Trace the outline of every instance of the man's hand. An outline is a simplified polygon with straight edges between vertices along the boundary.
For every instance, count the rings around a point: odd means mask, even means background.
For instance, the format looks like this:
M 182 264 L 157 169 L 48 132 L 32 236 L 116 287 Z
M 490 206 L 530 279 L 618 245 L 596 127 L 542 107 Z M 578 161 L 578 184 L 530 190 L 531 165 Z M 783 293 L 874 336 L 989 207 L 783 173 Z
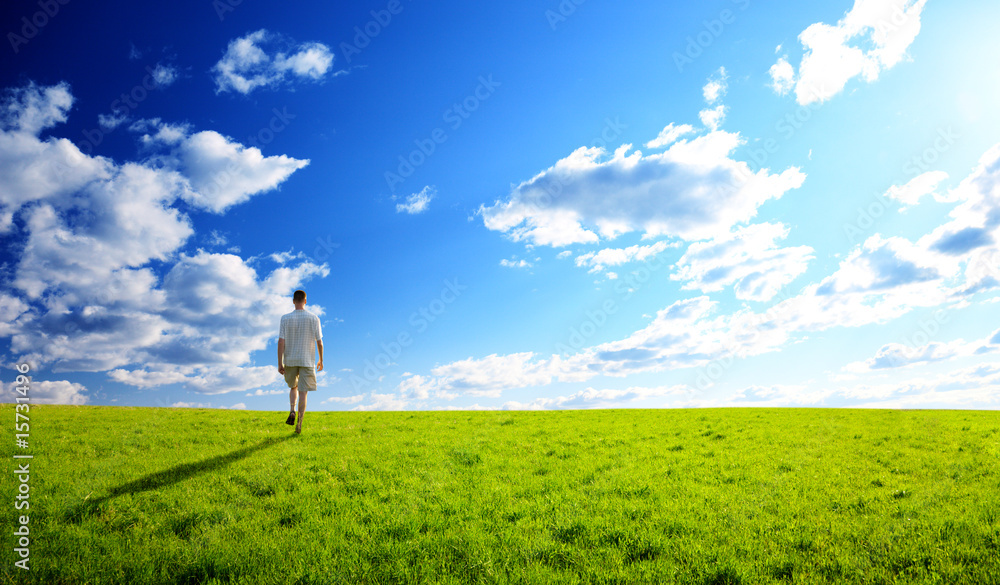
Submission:
M 317 364 L 316 371 L 318 372 L 323 370 L 323 363 L 322 359 L 320 359 Z
M 278 368 L 279 374 L 284 375 L 285 371 L 285 370 L 284 366 L 279 364 Z

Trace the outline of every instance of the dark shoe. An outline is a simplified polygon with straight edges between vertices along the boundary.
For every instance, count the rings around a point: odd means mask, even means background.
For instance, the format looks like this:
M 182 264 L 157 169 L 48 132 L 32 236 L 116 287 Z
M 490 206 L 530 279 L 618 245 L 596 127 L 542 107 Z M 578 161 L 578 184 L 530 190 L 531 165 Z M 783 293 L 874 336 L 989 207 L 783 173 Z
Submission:
M 295 424 L 296 416 L 294 412 L 291 412 L 288 417 L 286 421 L 287 426 L 288 425 L 293 425 Z

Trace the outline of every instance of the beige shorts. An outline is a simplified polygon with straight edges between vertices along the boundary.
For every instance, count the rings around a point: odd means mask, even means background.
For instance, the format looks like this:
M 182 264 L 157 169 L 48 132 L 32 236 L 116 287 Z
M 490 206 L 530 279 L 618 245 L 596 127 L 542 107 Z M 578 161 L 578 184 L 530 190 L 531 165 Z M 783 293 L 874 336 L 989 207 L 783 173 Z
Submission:
M 290 389 L 298 386 L 300 391 L 316 391 L 317 385 L 314 367 L 289 366 L 285 366 L 284 378 Z

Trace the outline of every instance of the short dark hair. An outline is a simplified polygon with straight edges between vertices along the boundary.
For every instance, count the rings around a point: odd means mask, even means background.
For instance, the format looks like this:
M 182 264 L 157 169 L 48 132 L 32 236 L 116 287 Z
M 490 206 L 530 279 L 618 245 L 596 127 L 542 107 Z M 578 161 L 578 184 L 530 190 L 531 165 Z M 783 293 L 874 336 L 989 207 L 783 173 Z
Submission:
M 306 300 L 306 295 L 305 291 L 301 290 L 296 290 L 293 295 L 293 302 L 297 303 L 302 302 Z

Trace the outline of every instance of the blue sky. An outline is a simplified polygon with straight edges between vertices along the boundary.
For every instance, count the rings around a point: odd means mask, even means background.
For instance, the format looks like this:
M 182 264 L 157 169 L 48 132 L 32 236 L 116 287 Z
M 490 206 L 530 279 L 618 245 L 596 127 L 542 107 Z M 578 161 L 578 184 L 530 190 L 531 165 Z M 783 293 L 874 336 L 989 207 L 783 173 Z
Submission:
M 398 1 L 285 5 L 220 1 L 161 5 L 9 2 L 3 9 L 3 123 L 0 138 L 0 344 L 10 381 L 15 363 L 31 363 L 35 398 L 53 403 L 282 409 L 287 391 L 276 370 L 276 328 L 295 288 L 303 287 L 324 328 L 327 364 L 310 409 L 610 408 L 770 405 L 996 409 L 1000 379 L 1000 294 L 1000 114 L 1000 42 L 989 28 L 1000 7 L 985 1 L 862 0 L 811 4 L 728 0 L 705 3 L 584 1 L 490 4 Z

